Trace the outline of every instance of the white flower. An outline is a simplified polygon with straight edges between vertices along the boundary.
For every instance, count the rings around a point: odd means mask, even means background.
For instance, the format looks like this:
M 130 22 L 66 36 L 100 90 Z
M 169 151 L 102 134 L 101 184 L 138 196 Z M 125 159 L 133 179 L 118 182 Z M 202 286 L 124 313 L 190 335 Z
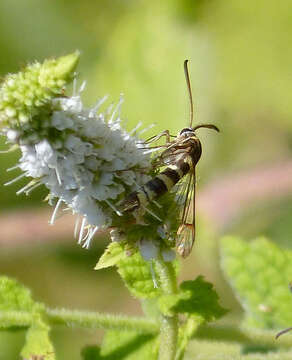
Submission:
M 158 249 L 159 250 L 157 246 L 153 241 L 146 239 L 142 238 L 139 243 L 139 247 L 141 255 L 145 261 L 149 261 L 157 258 L 158 253 Z
M 97 230 L 111 225 L 114 214 L 121 215 L 117 209 L 116 203 L 127 193 L 137 189 L 137 187 L 149 179 L 145 172 L 150 169 L 150 155 L 140 148 L 138 139 L 121 128 L 120 110 L 121 100 L 113 112 L 108 111 L 104 113 L 98 111 L 103 99 L 93 108 L 84 108 L 79 94 L 68 98 L 57 98 L 52 101 L 50 116 L 43 121 L 43 129 L 38 133 L 33 129 L 26 129 L 21 133 L 8 129 L 2 132 L 8 136 L 10 142 L 19 143 L 22 155 L 17 166 L 23 170 L 25 175 L 35 179 L 19 191 L 27 193 L 40 184 L 44 184 L 49 190 L 49 203 L 54 203 L 53 199 L 57 198 L 57 204 L 51 220 L 52 224 L 62 202 L 74 212 L 84 218 L 81 223 L 79 241 L 88 246 L 92 237 Z
M 176 258 L 176 254 L 174 250 L 170 249 L 166 249 L 162 250 L 162 256 L 164 261 L 167 262 L 171 262 Z
M 6 134 L 7 138 L 9 142 L 14 142 L 18 139 L 19 133 L 18 131 L 14 130 L 8 130 Z

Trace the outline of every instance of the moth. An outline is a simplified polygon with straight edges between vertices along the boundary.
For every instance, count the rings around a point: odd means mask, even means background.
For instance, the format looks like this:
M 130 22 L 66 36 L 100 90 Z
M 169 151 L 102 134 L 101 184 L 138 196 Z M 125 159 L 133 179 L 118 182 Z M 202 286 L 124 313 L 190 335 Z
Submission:
M 184 60 L 184 69 L 190 105 L 190 119 L 189 126 L 181 130 L 177 136 L 170 135 L 169 131 L 167 130 L 145 141 L 147 145 L 164 137 L 166 141 L 165 144 L 157 146 L 158 149 L 163 148 L 162 152 L 154 159 L 155 166 L 159 168 L 164 168 L 159 174 L 147 182 L 138 190 L 133 192 L 121 202 L 121 208 L 122 212 L 129 212 L 137 210 L 141 208 L 146 208 L 149 203 L 154 201 L 169 191 L 171 191 L 176 184 L 181 183 L 180 197 L 183 201 L 180 218 L 180 225 L 177 232 L 176 241 L 177 252 L 183 257 L 187 257 L 191 252 L 195 239 L 195 222 L 196 176 L 196 166 L 202 154 L 202 148 L 201 143 L 195 132 L 200 128 L 207 128 L 219 132 L 219 129 L 214 124 L 201 124 L 193 126 L 194 109 L 190 79 L 188 68 L 188 60 Z

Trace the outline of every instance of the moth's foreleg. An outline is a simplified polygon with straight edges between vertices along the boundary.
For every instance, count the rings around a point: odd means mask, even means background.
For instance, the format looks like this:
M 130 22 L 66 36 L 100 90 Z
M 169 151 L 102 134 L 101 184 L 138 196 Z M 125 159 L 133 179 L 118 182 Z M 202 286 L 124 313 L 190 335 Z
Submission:
M 169 130 L 165 130 L 159 134 L 156 135 L 151 137 L 145 141 L 145 144 L 150 144 L 150 143 L 158 141 L 159 139 L 165 136 L 166 142 L 166 143 L 170 143 L 171 142 L 170 138 L 176 136 L 170 135 Z

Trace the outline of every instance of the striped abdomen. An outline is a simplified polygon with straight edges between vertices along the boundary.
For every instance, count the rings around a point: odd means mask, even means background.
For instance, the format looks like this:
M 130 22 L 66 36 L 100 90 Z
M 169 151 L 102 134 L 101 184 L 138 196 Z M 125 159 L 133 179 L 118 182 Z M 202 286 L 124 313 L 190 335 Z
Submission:
M 146 205 L 153 200 L 161 196 L 172 189 L 175 184 L 179 182 L 181 178 L 187 174 L 191 170 L 192 162 L 189 156 L 185 157 L 187 158 L 181 160 L 175 164 L 173 164 L 168 167 L 154 178 L 150 180 L 139 189 L 139 190 L 132 193 L 125 199 L 121 205 L 122 211 L 132 211 L 138 209 L 142 205 Z

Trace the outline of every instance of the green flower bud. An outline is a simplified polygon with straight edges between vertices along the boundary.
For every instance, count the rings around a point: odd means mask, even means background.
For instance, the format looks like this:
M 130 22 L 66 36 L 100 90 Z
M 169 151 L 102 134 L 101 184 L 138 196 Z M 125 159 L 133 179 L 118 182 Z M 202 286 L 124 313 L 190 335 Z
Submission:
M 45 60 L 43 64 L 37 63 L 28 66 L 22 71 L 17 74 L 10 74 L 6 76 L 0 88 L 0 129 L 6 127 L 16 129 L 22 128 L 22 125 L 28 122 L 42 112 L 41 108 L 47 104 L 55 97 L 61 94 L 66 84 L 72 80 L 79 58 L 79 52 L 77 52 L 55 59 Z

